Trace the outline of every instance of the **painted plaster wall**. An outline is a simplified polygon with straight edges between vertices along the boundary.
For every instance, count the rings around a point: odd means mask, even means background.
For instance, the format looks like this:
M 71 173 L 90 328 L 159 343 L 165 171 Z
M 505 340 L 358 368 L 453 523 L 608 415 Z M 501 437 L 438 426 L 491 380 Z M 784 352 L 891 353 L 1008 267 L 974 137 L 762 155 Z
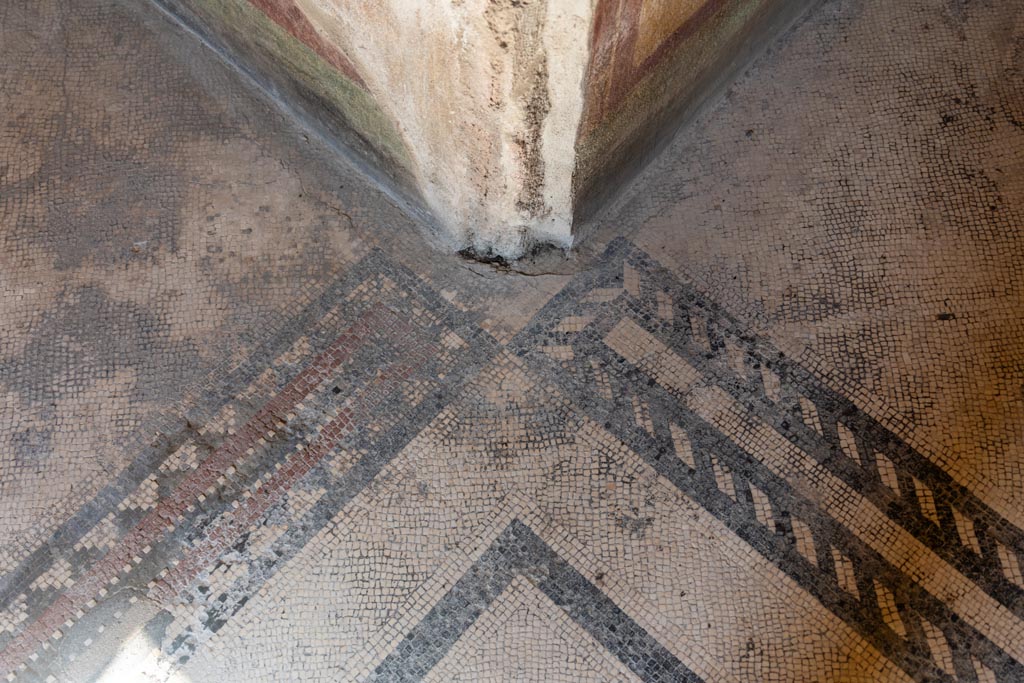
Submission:
M 362 0 L 158 0 L 268 81 L 285 98 L 303 101 L 307 110 L 386 173 L 390 180 L 424 204 L 440 228 L 440 237 L 451 249 L 469 249 L 483 256 L 516 257 L 539 241 L 567 247 L 571 244 L 573 147 L 583 107 L 583 86 L 588 58 L 588 35 L 595 0 Z
M 355 149 L 394 186 L 428 210 L 446 246 L 483 256 L 518 257 L 538 242 L 570 247 L 582 222 L 655 152 L 664 135 L 736 65 L 808 0 L 158 0 L 226 50 L 291 103 L 297 102 L 331 134 Z
M 426 203 L 447 228 L 457 247 L 470 247 L 482 255 L 516 256 L 537 239 L 568 247 L 571 243 L 573 142 L 582 112 L 583 81 L 587 63 L 588 33 L 594 0 L 373 0 L 340 3 L 335 0 L 295 0 L 313 23 L 332 44 L 343 45 L 381 107 L 395 120 L 412 156 L 414 177 Z
M 293 0 L 154 0 L 233 59 L 236 65 L 246 70 L 274 94 L 318 124 L 384 176 L 394 185 L 415 193 L 415 186 L 410 173 L 412 163 L 408 148 L 392 118 L 383 110 L 342 48 L 325 40 L 308 20 Z
M 576 162 L 573 184 L 575 223 L 584 223 L 654 157 L 666 140 L 757 54 L 817 0 L 600 0 L 595 12 L 591 37 L 591 56 L 585 85 L 585 106 L 575 148 Z

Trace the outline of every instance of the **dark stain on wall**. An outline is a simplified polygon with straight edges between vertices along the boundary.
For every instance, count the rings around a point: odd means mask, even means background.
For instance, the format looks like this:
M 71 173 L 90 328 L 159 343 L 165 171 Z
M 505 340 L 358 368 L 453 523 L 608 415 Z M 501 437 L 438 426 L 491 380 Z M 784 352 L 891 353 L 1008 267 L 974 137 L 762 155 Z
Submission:
M 525 175 L 524 181 L 517 202 L 517 208 L 532 217 L 541 217 L 550 212 L 544 201 L 543 190 L 545 175 L 545 164 L 541 148 L 542 127 L 550 109 L 550 102 L 548 92 L 548 76 L 546 56 L 540 63 L 534 76 L 531 80 L 530 94 L 526 109 L 525 130 L 514 139 L 521 151 Z

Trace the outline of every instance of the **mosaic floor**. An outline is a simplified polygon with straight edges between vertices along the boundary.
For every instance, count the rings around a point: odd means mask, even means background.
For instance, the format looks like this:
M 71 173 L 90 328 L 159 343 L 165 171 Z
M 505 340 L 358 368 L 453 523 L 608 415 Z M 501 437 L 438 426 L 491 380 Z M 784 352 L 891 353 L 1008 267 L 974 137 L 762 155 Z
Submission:
M 525 275 L 439 254 L 402 210 L 144 2 L 10 0 L 0 5 L 0 578 L 0 676 L 19 681 L 387 681 L 1024 681 L 1024 7 L 1007 2 L 827 0 L 687 129 L 589 233 L 573 257 L 524 264 Z

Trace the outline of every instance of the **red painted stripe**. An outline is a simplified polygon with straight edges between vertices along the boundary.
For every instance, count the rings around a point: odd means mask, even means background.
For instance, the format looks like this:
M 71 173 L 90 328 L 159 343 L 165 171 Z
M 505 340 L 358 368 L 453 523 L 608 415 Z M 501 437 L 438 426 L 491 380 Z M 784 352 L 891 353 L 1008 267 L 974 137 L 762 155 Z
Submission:
M 596 11 L 591 38 L 592 58 L 588 67 L 586 104 L 580 138 L 585 136 L 616 110 L 641 80 L 651 73 L 672 50 L 699 30 L 720 10 L 726 7 L 726 0 L 706 0 L 668 36 L 639 65 L 633 64 L 633 55 L 641 28 L 640 19 L 643 2 L 636 0 L 602 0 Z
M 365 88 L 365 83 L 361 78 L 352 62 L 337 48 L 326 41 L 320 34 L 302 11 L 292 0 L 248 0 L 280 26 L 351 80 Z

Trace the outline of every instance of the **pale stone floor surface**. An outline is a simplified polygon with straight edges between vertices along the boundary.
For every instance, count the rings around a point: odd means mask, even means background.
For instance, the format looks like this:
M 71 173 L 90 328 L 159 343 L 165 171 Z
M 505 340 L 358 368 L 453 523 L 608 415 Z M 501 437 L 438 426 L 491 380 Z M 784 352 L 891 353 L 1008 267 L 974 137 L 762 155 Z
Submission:
M 529 277 L 437 253 L 404 213 L 211 55 L 138 0 L 6 0 L 0 6 L 0 677 L 21 681 L 971 681 L 1024 681 L 1024 5 L 1000 0 L 826 0 L 685 130 L 624 198 L 604 213 L 569 261 L 534 265 Z

